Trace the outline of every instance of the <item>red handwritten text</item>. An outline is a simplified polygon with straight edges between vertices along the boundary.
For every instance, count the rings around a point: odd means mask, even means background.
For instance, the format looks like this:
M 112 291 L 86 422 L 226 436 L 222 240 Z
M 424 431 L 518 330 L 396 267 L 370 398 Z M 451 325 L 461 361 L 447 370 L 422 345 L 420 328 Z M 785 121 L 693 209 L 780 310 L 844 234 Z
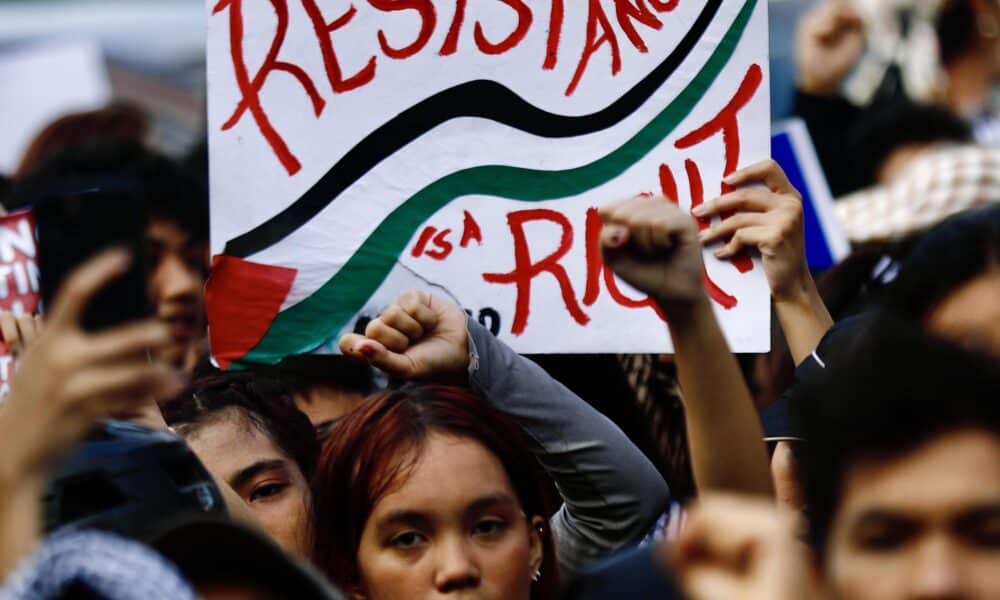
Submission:
M 517 20 L 509 32 L 494 32 L 477 19 L 472 26 L 472 43 L 462 44 L 468 0 L 365 0 L 371 8 L 385 13 L 408 12 L 418 17 L 419 26 L 411 35 L 390 39 L 384 28 L 373 32 L 373 47 L 368 51 L 352 47 L 350 56 L 364 56 L 352 73 L 346 74 L 334 38 L 337 32 L 351 26 L 360 11 L 352 4 L 333 18 L 323 13 L 319 0 L 269 0 L 274 12 L 275 28 L 265 58 L 255 70 L 248 66 L 245 52 L 246 32 L 244 0 L 217 0 L 212 14 L 228 13 L 229 50 L 235 80 L 241 98 L 221 129 L 230 130 L 248 112 L 277 159 L 290 176 L 301 170 L 301 162 L 273 123 L 269 111 L 263 104 L 261 93 L 271 74 L 282 73 L 292 76 L 310 101 L 316 119 L 323 115 L 326 100 L 311 75 L 301 66 L 280 58 L 293 16 L 290 4 L 299 3 L 311 27 L 330 91 L 334 94 L 343 94 L 373 83 L 379 71 L 379 57 L 403 61 L 425 51 L 441 21 L 439 9 L 453 3 L 454 12 L 438 54 L 449 57 L 465 47 L 485 55 L 502 55 L 518 47 L 533 28 L 547 27 L 544 56 L 539 57 L 542 70 L 555 70 L 562 53 L 570 51 L 561 48 L 565 23 L 565 0 L 549 0 L 548 19 L 536 19 L 536 13 L 545 9 L 531 7 L 526 0 L 494 0 L 508 6 Z M 610 70 L 613 77 L 621 71 L 623 58 L 619 40 L 619 31 L 638 52 L 649 52 L 636 24 L 658 31 L 664 26 L 656 14 L 674 11 L 679 0 L 613 0 L 616 29 L 603 6 L 610 0 L 588 0 L 585 42 L 565 92 L 568 97 L 575 93 L 592 64 L 592 58 L 606 46 L 610 55 Z

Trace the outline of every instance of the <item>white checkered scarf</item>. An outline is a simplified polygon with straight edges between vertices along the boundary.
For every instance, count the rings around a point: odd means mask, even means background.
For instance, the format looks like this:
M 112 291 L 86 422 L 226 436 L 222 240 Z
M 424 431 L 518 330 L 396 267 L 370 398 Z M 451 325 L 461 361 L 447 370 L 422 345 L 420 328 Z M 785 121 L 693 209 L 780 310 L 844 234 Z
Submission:
M 855 243 L 892 241 L 926 229 L 959 212 L 991 203 L 1000 202 L 1000 148 L 973 146 L 952 146 L 929 152 L 914 159 L 889 185 L 870 188 L 844 197 L 836 203 L 834 210 L 850 240 Z
M 41 548 L 18 568 L 0 588 L 0 600 L 45 600 L 62 597 L 73 584 L 83 584 L 98 597 L 110 600 L 195 600 L 194 593 L 172 564 L 151 549 L 138 543 L 105 532 L 69 529 L 58 532 L 47 538 Z

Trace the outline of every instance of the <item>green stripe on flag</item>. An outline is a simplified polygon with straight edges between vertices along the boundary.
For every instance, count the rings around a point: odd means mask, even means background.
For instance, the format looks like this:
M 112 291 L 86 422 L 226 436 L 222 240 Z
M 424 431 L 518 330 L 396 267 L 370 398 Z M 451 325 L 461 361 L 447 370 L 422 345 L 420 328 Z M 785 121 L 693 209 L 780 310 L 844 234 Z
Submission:
M 447 175 L 424 188 L 388 215 L 343 267 L 310 296 L 279 314 L 258 344 L 243 358 L 243 362 L 273 364 L 288 355 L 310 352 L 337 334 L 364 305 L 389 274 L 417 228 L 440 209 L 455 199 L 467 195 L 484 195 L 520 201 L 541 201 L 571 197 L 595 188 L 620 175 L 654 149 L 687 117 L 731 58 L 758 1 L 747 0 L 734 21 L 702 69 L 669 105 L 624 145 L 597 161 L 577 168 L 560 171 L 545 171 L 493 165 L 470 168 Z

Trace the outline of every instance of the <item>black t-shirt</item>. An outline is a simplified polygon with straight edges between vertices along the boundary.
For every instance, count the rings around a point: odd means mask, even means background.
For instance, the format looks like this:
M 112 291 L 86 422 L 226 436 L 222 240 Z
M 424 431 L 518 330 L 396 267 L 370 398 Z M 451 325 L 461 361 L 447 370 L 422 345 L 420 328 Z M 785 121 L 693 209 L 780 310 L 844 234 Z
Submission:
M 783 393 L 781 397 L 761 413 L 761 420 L 766 440 L 802 439 L 789 414 L 789 404 L 801 385 L 827 368 L 829 364 L 836 362 L 838 350 L 850 346 L 849 341 L 859 334 L 871 319 L 871 314 L 863 313 L 836 322 L 820 341 L 815 351 L 811 354 L 796 367 L 794 382 L 790 388 Z

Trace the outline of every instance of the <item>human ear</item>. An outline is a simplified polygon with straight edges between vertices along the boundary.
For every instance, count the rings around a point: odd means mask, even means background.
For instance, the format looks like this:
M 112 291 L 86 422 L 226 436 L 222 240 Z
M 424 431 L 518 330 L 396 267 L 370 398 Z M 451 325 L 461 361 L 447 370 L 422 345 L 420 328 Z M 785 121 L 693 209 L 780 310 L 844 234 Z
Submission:
M 544 553 L 543 534 L 545 526 L 545 521 L 539 516 L 534 516 L 529 521 L 529 542 L 530 546 L 529 551 L 529 563 L 532 574 L 538 573 L 542 565 L 544 558 Z

